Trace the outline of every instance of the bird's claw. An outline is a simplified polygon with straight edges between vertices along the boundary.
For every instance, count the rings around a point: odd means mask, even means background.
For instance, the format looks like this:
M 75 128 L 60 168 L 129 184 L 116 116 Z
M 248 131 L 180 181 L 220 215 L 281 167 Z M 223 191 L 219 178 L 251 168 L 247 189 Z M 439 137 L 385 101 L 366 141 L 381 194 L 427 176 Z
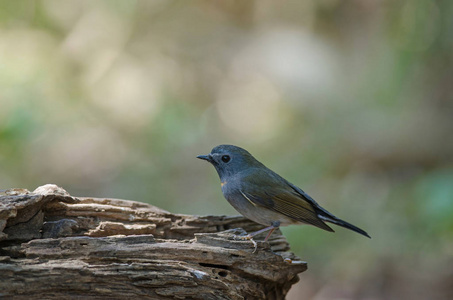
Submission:
M 255 253 L 257 249 L 258 245 L 257 246 L 257 242 L 254 241 L 252 237 L 249 237 L 251 238 L 247 238 L 253 243 L 254 247 L 254 251 L 251 253 Z
M 249 234 L 245 236 L 235 236 L 241 240 L 248 240 L 252 243 L 254 247 L 254 251 L 251 253 L 255 253 L 257 250 L 258 245 L 256 241 L 253 240 L 253 236 Z
M 257 249 L 258 245 L 256 241 L 253 240 L 253 236 L 249 234 L 243 238 L 250 241 L 251 241 L 254 246 L 254 251 L 251 253 L 255 253 Z

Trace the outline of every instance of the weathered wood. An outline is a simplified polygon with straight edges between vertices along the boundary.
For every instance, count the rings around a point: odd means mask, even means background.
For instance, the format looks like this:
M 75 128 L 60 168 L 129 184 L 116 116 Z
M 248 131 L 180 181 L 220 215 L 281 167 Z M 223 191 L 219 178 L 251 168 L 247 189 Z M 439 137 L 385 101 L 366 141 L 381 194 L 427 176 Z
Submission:
M 32 192 L 22 189 L 0 190 L 0 297 L 15 299 L 37 298 L 42 299 L 124 299 L 128 297 L 154 299 L 283 299 L 292 284 L 298 281 L 297 274 L 306 270 L 307 264 L 289 252 L 289 245 L 280 232 L 274 233 L 268 243 L 258 242 L 258 250 L 253 254 L 254 244 L 237 237 L 263 227 L 240 216 L 196 216 L 173 214 L 148 204 L 126 200 L 72 197 L 66 191 L 54 185 L 45 185 Z

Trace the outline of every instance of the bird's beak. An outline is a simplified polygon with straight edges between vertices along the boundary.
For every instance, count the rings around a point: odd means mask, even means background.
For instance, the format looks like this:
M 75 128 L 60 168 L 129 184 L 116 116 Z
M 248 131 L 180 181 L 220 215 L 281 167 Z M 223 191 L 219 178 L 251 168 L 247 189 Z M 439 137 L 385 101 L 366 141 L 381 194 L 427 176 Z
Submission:
M 200 155 L 196 157 L 199 159 L 205 160 L 209 162 L 210 162 L 212 161 L 212 157 L 209 153 L 209 155 Z

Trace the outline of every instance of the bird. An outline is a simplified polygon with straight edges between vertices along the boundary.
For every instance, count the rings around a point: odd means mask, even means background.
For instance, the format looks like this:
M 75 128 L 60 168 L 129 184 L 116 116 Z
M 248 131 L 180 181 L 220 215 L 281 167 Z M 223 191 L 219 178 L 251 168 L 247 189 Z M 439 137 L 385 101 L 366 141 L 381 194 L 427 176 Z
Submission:
M 326 222 L 334 224 L 348 229 L 370 238 L 367 232 L 337 217 L 319 205 L 316 201 L 300 188 L 291 183 L 261 163 L 246 150 L 240 147 L 232 145 L 220 145 L 213 148 L 209 154 L 196 156 L 199 159 L 207 161 L 214 166 L 219 176 L 222 193 L 226 199 L 240 214 L 253 221 L 267 227 L 245 236 L 254 243 L 256 252 L 257 243 L 253 241 L 253 236 L 269 231 L 264 241 L 268 240 L 274 230 L 282 226 L 308 224 L 330 232 L 335 232 Z

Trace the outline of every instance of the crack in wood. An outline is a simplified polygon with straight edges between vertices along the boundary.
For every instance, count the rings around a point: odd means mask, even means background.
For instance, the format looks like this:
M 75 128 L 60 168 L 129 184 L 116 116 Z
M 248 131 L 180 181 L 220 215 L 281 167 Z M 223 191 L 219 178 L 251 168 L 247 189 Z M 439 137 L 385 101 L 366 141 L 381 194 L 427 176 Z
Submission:
M 48 299 L 75 298 L 104 299 L 123 299 L 129 297 L 145 299 L 284 299 L 291 285 L 298 281 L 297 274 L 306 270 L 306 264 L 289 251 L 289 245 L 279 230 L 269 239 L 269 243 L 258 241 L 258 251 L 254 254 L 251 243 L 235 238 L 262 227 L 240 216 L 195 216 L 172 214 L 149 204 L 119 199 L 83 198 L 72 197 L 59 187 L 52 185 L 47 185 L 37 189 L 32 193 L 22 189 L 20 193 L 13 190 L 0 192 L 0 224 L 7 225 L 0 229 L 0 296 L 15 299 L 43 298 Z

